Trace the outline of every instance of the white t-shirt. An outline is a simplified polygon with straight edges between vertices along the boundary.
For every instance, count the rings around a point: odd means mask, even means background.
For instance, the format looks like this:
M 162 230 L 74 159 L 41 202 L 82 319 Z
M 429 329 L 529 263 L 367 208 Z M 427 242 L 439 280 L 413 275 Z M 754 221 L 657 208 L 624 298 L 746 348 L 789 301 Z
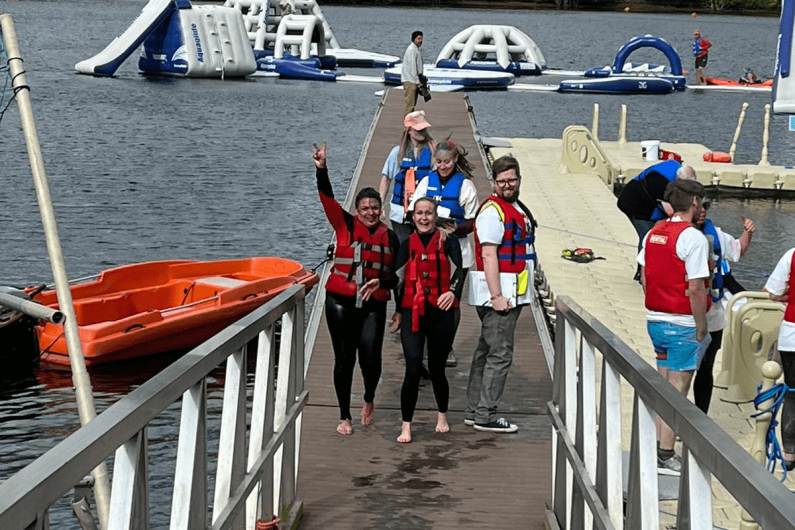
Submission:
M 389 219 L 394 222 L 399 223 L 403 223 L 405 212 L 402 204 L 395 204 L 391 202 L 394 191 L 392 183 L 401 170 L 400 166 L 402 159 L 399 155 L 400 146 L 396 145 L 391 151 L 386 160 L 381 174 L 386 177 L 389 183 L 387 188 L 392 190 L 392 193 L 388 192 L 384 200 L 389 209 Z M 420 156 L 421 150 L 415 150 L 415 159 Z
M 779 261 L 767 281 L 764 288 L 767 291 L 775 295 L 782 295 L 790 289 L 789 283 L 793 253 L 795 248 L 787 251 Z M 781 325 L 778 340 L 778 351 L 795 352 L 795 324 L 784 320 Z
M 707 313 L 707 321 L 708 331 L 712 332 L 724 329 L 728 324 L 728 319 L 726 315 L 726 308 L 728 301 L 725 296 L 721 300 L 713 303 L 710 309 Z M 720 240 L 722 258 L 727 261 L 735 263 L 739 261 L 741 255 L 740 242 L 732 236 L 722 231 L 719 227 L 714 227 Z M 710 255 L 712 255 L 712 245 L 710 241 Z
M 476 188 L 473 182 L 469 179 L 465 179 L 462 184 L 459 194 L 459 203 L 462 207 L 464 211 L 464 219 L 474 219 L 479 205 Z M 474 264 L 474 255 L 469 236 L 459 238 L 462 256 L 462 268 L 471 268 Z M 409 210 L 413 212 L 414 202 L 418 198 L 427 196 L 427 191 L 429 179 L 426 175 L 418 184 L 409 204 Z M 445 218 L 449 212 L 443 212 L 440 206 L 439 218 Z
M 488 244 L 499 245 L 502 243 L 505 229 L 503 220 L 497 208 L 487 206 L 481 210 L 475 221 L 476 231 L 481 244 Z M 524 305 L 529 303 L 532 298 L 533 287 L 534 261 L 528 260 L 526 264 L 529 285 L 525 295 L 521 297 L 517 300 L 517 305 Z M 471 303 L 474 305 L 483 305 L 487 303 L 489 296 L 487 289 L 477 295 L 471 293 Z M 525 219 L 527 233 L 531 232 L 532 228 L 529 220 L 520 209 L 512 205 Z M 527 245 L 527 253 L 535 253 L 534 245 Z M 475 289 L 475 282 L 473 279 L 470 284 L 470 289 Z
M 691 226 L 682 231 L 676 242 L 676 255 L 685 262 L 687 280 L 700 279 L 706 279 L 710 277 L 708 258 L 710 254 L 709 242 L 702 232 Z M 666 322 L 687 327 L 696 327 L 696 322 L 692 315 L 677 314 L 652 311 L 647 309 L 647 322 Z M 643 246 L 637 257 L 637 262 L 645 268 L 645 249 L 650 232 L 644 237 Z M 682 222 L 681 217 L 674 215 L 669 222 Z

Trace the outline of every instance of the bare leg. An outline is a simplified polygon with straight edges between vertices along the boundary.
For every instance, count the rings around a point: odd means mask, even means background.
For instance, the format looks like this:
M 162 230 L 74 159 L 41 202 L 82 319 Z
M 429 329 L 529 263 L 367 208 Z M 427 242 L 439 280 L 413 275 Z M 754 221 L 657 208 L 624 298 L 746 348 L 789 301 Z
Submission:
M 339 434 L 344 435 L 352 435 L 353 431 L 351 423 L 351 420 L 347 419 L 345 420 L 341 420 L 336 430 Z
M 658 370 L 661 375 L 684 396 L 687 396 L 693 376 L 694 371 L 670 371 L 664 367 L 659 367 Z M 658 416 L 657 421 L 658 441 L 659 439 L 660 449 L 666 450 L 670 450 L 674 448 L 675 434 L 673 430 L 663 421 Z
M 450 431 L 449 425 L 447 419 L 447 413 L 438 413 L 437 420 L 437 424 L 435 430 L 436 433 L 446 433 Z
M 374 417 L 374 403 L 370 402 L 371 403 L 365 402 L 362 408 L 361 415 L 361 425 L 369 425 L 372 421 Z
M 411 422 L 402 422 L 402 427 L 401 434 L 397 437 L 397 442 L 402 443 L 411 443 L 412 439 L 411 434 Z

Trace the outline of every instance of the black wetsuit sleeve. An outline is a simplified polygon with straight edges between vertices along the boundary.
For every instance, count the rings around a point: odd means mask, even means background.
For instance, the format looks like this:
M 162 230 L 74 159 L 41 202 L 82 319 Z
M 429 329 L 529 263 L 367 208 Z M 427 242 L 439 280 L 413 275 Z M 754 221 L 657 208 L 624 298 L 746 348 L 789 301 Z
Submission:
M 396 273 L 405 267 L 409 258 L 409 238 L 399 244 L 399 249 L 397 253 L 396 264 L 395 269 Z M 405 288 L 405 283 L 401 283 L 399 287 L 395 289 L 394 294 L 397 308 L 399 308 L 402 300 Z
M 329 198 L 334 198 L 333 190 L 331 184 L 329 176 L 327 167 L 322 168 L 316 168 L 316 175 L 318 191 Z
M 457 223 L 456 224 L 456 228 L 454 234 L 458 236 L 465 236 L 474 231 L 475 219 L 465 219 Z
M 379 287 L 389 290 L 393 290 L 397 287 L 399 280 L 396 272 L 399 267 L 396 261 L 395 265 L 390 272 L 388 278 L 381 278 L 379 281 Z M 388 231 L 389 245 L 393 256 L 397 256 L 396 260 L 399 259 L 401 247 L 399 239 L 395 233 L 390 229 Z
M 451 277 L 451 290 L 454 294 L 457 300 L 461 300 L 464 281 L 464 271 L 462 265 L 462 259 L 461 248 L 458 239 L 455 237 L 447 237 L 445 244 L 445 251 L 449 259 L 455 266 L 455 270 Z

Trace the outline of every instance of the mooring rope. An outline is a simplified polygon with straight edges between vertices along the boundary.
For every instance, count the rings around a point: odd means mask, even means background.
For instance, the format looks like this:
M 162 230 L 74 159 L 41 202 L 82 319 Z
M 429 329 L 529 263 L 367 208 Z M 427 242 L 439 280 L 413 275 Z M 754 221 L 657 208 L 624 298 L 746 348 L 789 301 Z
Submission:
M 754 418 L 766 413 L 771 413 L 771 420 L 767 431 L 765 443 L 765 453 L 767 457 L 766 469 L 772 474 L 775 472 L 776 465 L 780 463 L 783 471 L 781 482 L 785 481 L 787 477 L 787 467 L 781 447 L 776 434 L 776 428 L 779 424 L 777 419 L 779 411 L 788 392 L 794 392 L 795 389 L 791 389 L 784 383 L 779 383 L 762 392 L 760 383 L 757 395 L 754 399 L 754 407 L 760 411 L 750 416 Z M 770 406 L 763 410 L 759 410 L 760 404 L 772 398 L 773 402 Z

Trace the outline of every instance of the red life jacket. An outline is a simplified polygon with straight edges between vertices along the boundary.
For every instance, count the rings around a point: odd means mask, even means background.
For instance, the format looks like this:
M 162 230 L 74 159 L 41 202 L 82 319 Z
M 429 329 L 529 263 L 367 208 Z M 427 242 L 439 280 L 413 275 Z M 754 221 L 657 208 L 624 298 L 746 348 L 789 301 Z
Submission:
M 789 285 L 790 286 L 788 294 L 787 305 L 784 316 L 784 320 L 791 323 L 795 323 L 795 290 L 793 281 L 795 280 L 795 254 L 794 252 L 790 266 L 791 268 L 790 272 Z
M 416 233 L 412 233 L 409 239 L 409 258 L 406 264 L 405 273 L 405 287 L 401 307 L 407 309 L 412 308 L 412 331 L 419 332 L 419 317 L 425 313 L 425 305 L 426 301 L 434 307 L 438 307 L 438 297 L 450 290 L 451 276 L 451 269 L 450 262 L 445 253 L 444 243 L 441 239 L 441 233 L 437 230 L 426 247 Z M 454 307 L 458 306 L 459 301 L 455 300 Z
M 526 269 L 527 261 L 536 260 L 536 255 L 532 246 L 534 242 L 536 222 L 526 207 L 519 200 L 513 205 L 495 195 L 491 195 L 479 206 L 478 215 L 487 206 L 496 207 L 504 224 L 503 240 L 498 249 L 498 256 L 499 272 L 504 273 L 520 273 Z M 476 228 L 474 233 L 475 243 L 476 270 L 483 271 L 482 248 Z
M 685 261 L 679 258 L 676 252 L 676 244 L 679 237 L 684 230 L 694 225 L 690 223 L 665 221 L 659 223 L 651 229 L 647 238 L 645 250 L 646 286 L 645 305 L 647 309 L 654 311 L 675 314 L 693 315 L 688 290 L 689 284 L 686 271 Z M 705 289 L 709 290 L 709 279 L 704 279 Z M 707 311 L 711 305 L 711 298 L 707 296 Z
M 358 289 L 371 278 L 387 278 L 393 267 L 394 259 L 389 243 L 388 228 L 384 223 L 380 223 L 372 235 L 368 229 L 358 218 L 353 217 L 353 235 L 349 231 L 345 223 L 336 233 L 337 243 L 335 251 L 334 264 L 326 284 L 326 290 L 344 296 L 357 296 Z M 380 287 L 373 293 L 372 298 L 377 301 L 384 302 L 390 299 L 389 291 Z

